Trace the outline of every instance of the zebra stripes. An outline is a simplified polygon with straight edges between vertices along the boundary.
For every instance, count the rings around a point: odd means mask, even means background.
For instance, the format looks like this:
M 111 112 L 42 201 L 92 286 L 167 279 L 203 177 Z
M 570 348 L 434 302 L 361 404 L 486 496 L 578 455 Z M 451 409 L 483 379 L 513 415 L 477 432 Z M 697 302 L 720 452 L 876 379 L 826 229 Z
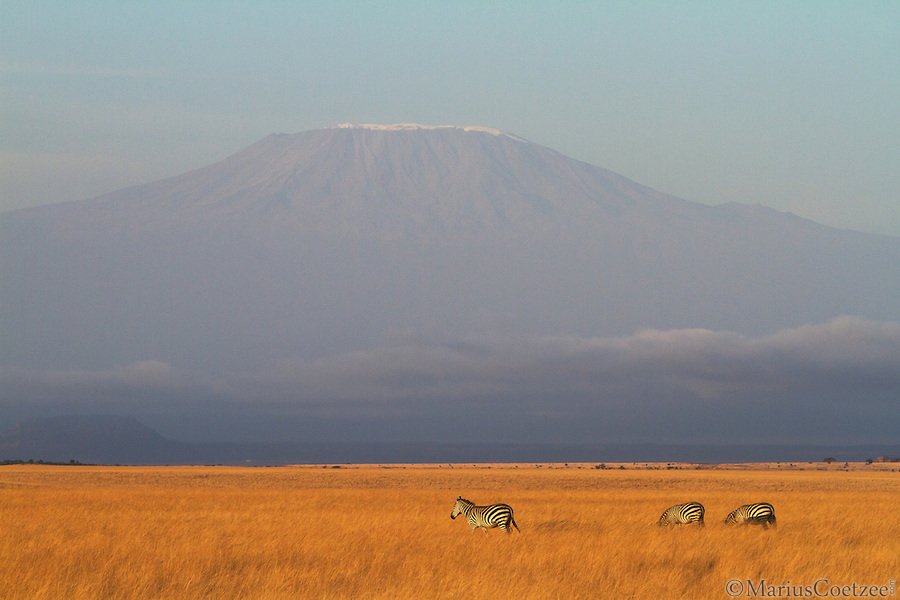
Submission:
M 698 502 L 689 502 L 687 503 L 674 505 L 663 512 L 659 519 L 658 524 L 660 527 L 672 525 L 678 525 L 696 523 L 700 526 L 704 526 L 704 518 L 705 510 L 703 505 Z
M 472 502 L 459 496 L 449 518 L 454 519 L 461 514 L 465 516 L 472 533 L 478 528 L 488 529 L 498 527 L 506 533 L 511 533 L 510 524 L 520 531 L 513 517 L 513 510 L 509 505 L 501 503 L 484 506 L 477 506 Z
M 770 524 L 776 526 L 776 519 L 773 506 L 769 503 L 765 502 L 742 505 L 729 513 L 724 522 L 726 525 L 741 524 L 762 524 L 765 529 Z

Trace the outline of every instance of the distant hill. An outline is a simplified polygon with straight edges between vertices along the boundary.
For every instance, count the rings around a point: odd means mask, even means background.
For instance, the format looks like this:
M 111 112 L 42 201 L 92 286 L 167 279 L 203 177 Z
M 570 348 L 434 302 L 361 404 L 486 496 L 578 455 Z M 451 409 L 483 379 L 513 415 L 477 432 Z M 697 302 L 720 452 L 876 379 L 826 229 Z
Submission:
M 31 459 L 61 462 L 75 460 L 85 463 L 121 463 L 126 464 L 165 463 L 185 457 L 187 445 L 167 439 L 134 418 L 104 415 L 81 415 L 77 416 L 58 416 L 28 420 L 0 434 L 0 458 L 8 460 L 15 459 Z

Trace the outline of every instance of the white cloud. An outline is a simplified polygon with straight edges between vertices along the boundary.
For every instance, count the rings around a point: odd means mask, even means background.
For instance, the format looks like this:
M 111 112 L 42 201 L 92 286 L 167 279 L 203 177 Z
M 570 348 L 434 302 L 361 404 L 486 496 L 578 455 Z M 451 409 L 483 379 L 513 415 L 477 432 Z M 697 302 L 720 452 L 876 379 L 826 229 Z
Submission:
M 774 414 L 836 411 L 833 424 L 840 425 L 838 412 L 848 410 L 874 418 L 888 407 L 884 403 L 900 396 L 900 325 L 843 317 L 827 323 L 786 330 L 758 337 L 705 330 L 642 331 L 632 336 L 611 338 L 487 338 L 428 344 L 421 342 L 354 352 L 310 361 L 284 361 L 273 368 L 229 382 L 228 393 L 255 403 L 311 414 L 350 417 L 384 412 L 424 416 L 474 408 L 492 416 L 511 411 L 537 419 L 546 418 L 598 420 L 608 416 L 632 423 L 658 422 L 670 416 L 694 414 L 711 421 L 717 414 L 726 420 L 751 413 L 758 406 Z

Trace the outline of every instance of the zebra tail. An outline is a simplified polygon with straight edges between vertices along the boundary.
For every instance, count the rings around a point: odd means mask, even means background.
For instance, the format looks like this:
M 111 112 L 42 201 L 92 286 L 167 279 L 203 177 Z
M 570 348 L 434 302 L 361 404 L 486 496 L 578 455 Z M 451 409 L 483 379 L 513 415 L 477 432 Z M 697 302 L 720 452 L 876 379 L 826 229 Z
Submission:
M 514 519 L 512 515 L 510 517 L 510 523 L 516 528 L 517 532 L 521 533 L 520 532 L 520 530 Z

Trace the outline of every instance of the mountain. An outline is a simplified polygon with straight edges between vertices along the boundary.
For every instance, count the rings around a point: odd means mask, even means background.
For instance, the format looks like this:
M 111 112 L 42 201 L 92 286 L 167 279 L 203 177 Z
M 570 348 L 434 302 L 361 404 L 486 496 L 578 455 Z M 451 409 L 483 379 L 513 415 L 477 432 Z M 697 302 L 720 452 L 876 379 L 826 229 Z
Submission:
M 120 190 L 97 198 L 0 214 L 0 364 L 26 369 L 98 369 L 148 360 L 216 374 L 263 368 L 289 356 L 308 359 L 380 346 L 405 337 L 624 335 L 642 328 L 705 328 L 757 334 L 846 315 L 900 322 L 900 239 L 839 230 L 760 206 L 736 204 L 709 206 L 676 198 L 512 135 L 482 127 L 342 125 L 338 127 L 265 138 L 218 163 L 165 180 Z

